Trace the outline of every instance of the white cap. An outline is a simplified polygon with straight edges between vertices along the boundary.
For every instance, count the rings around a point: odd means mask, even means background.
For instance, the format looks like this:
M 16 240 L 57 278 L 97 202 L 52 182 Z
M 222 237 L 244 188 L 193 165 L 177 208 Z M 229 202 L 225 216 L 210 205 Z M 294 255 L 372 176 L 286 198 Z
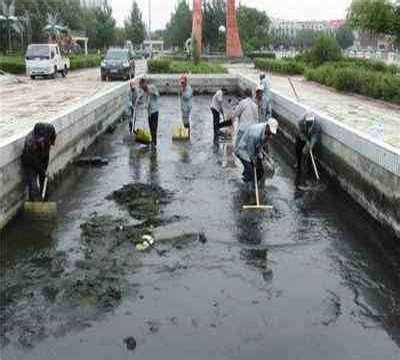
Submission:
M 313 113 L 309 112 L 307 113 L 306 113 L 305 117 L 305 121 L 310 122 L 316 121 L 315 120 L 315 115 Z
M 272 118 L 270 118 L 269 120 L 268 118 L 267 125 L 268 125 L 270 130 L 273 135 L 276 135 L 279 125 L 278 121 L 276 119 Z

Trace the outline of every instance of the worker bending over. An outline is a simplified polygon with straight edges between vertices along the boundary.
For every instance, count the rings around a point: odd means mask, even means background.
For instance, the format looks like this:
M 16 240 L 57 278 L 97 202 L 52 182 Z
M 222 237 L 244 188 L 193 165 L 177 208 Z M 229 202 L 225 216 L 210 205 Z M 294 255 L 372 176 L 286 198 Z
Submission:
M 139 86 L 143 90 L 144 94 L 147 99 L 148 113 L 148 119 L 149 127 L 151 135 L 151 141 L 153 147 L 157 146 L 157 136 L 159 113 L 159 103 L 160 95 L 158 89 L 153 84 L 149 84 L 148 79 L 144 76 L 140 79 Z M 138 104 L 138 101 L 135 102 Z
M 268 142 L 277 132 L 279 124 L 275 119 L 271 118 L 265 123 L 253 124 L 248 126 L 243 133 L 242 136 L 236 139 L 235 148 L 235 154 L 240 160 L 244 167 L 243 174 L 243 182 L 252 182 L 254 179 L 254 169 L 256 169 L 257 179 L 261 180 L 264 176 L 263 158 L 267 156 L 268 148 Z
M 49 161 L 50 148 L 55 144 L 56 136 L 56 130 L 52 124 L 44 123 L 37 123 L 34 127 L 33 131 L 26 137 L 21 159 L 25 176 L 29 189 L 29 197 L 30 201 L 41 201 L 44 184 Z
M 271 84 L 267 77 L 265 73 L 261 73 L 260 76 L 260 87 L 262 87 L 266 104 L 266 118 L 267 120 L 272 117 L 272 101 Z
M 252 93 L 251 89 L 246 89 L 244 92 L 245 98 L 239 102 L 239 103 L 232 113 L 228 123 L 232 124 L 237 119 L 236 139 L 240 139 L 244 132 L 248 126 L 253 124 L 257 124 L 259 119 L 258 116 L 258 108 L 256 104 L 252 98 Z
M 213 121 L 214 137 L 215 138 L 219 135 L 220 129 L 221 128 L 225 126 L 226 126 L 225 121 L 223 105 L 224 101 L 224 97 L 227 93 L 227 89 L 223 88 L 216 92 L 212 99 L 211 106 L 210 106 L 213 117 Z M 223 119 L 223 120 L 222 124 L 221 122 L 221 115 Z
M 191 128 L 190 124 L 192 108 L 193 98 L 193 92 L 191 87 L 188 82 L 188 78 L 186 75 L 182 75 L 180 78 L 181 93 L 180 97 L 182 98 L 180 99 L 181 105 L 181 110 L 183 126 L 187 129 L 188 129 L 189 138 L 190 138 L 191 132 Z
M 310 152 L 313 150 L 320 140 L 321 134 L 321 127 L 319 123 L 314 114 L 310 113 L 306 113 L 304 117 L 300 120 L 298 124 L 299 130 L 298 134 L 296 138 L 296 152 L 297 162 L 296 166 L 297 170 L 296 183 L 297 186 L 304 186 L 310 169 Z

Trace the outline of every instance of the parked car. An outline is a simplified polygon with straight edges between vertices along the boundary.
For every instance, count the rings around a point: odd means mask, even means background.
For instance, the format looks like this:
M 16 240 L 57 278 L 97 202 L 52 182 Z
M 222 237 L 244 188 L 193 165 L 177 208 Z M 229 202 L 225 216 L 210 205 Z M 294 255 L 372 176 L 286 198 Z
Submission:
M 101 63 L 101 80 L 104 81 L 108 79 L 122 79 L 127 80 L 135 77 L 135 67 L 134 54 L 131 50 L 127 49 L 118 48 L 108 49 L 106 56 Z
M 55 77 L 59 72 L 64 77 L 66 76 L 70 67 L 70 62 L 68 58 L 63 55 L 58 45 L 56 44 L 30 44 L 27 49 L 25 56 L 26 70 L 26 74 L 33 79 L 37 76 L 46 76 Z

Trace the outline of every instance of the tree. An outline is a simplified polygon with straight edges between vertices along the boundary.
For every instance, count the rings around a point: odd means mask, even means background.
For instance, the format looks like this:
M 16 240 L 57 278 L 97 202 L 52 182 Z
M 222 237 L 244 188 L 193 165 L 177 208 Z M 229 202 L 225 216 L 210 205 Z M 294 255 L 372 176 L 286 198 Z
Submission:
M 395 35 L 396 20 L 400 20 L 396 16 L 396 6 L 389 0 L 353 0 L 347 15 L 348 24 L 352 27 L 376 35 L 384 34 L 389 35 Z
M 260 50 L 264 47 L 268 46 L 270 42 L 269 33 L 270 19 L 264 11 L 260 11 L 255 8 L 244 6 L 240 6 L 237 10 L 237 18 L 238 24 L 242 45 L 244 48 L 245 52 L 250 52 L 256 50 Z
M 307 30 L 301 30 L 297 32 L 296 36 L 293 41 L 294 46 L 298 48 L 306 49 L 309 48 L 314 45 L 321 35 L 321 31 L 309 30 L 305 29 Z
M 5 54 L 7 47 L 10 52 L 12 45 L 11 42 L 12 33 L 13 29 L 16 33 L 21 33 L 21 28 L 19 23 L 19 19 L 15 15 L 15 0 L 11 0 L 7 4 L 5 0 L 2 4 L 0 18 L 0 22 L 6 31 L 5 32 L 7 40 L 4 42 L 8 44 L 2 48 Z
M 311 49 L 307 54 L 307 60 L 311 62 L 315 65 L 320 65 L 325 62 L 334 62 L 338 61 L 342 58 L 342 54 L 340 46 L 335 37 L 327 35 L 322 35 Z
M 95 9 L 94 12 L 96 24 L 95 27 L 95 44 L 97 48 L 103 48 L 104 50 L 112 44 L 114 39 L 114 32 L 116 24 L 115 20 L 112 16 L 112 8 L 108 6 L 103 6 L 105 7 Z
M 145 25 L 142 18 L 142 14 L 136 1 L 136 0 L 132 3 L 132 8 L 129 15 L 128 19 L 124 22 L 125 31 L 127 39 L 131 41 L 134 45 L 138 45 L 142 44 L 145 38 Z
M 186 40 L 191 37 L 192 31 L 192 14 L 190 9 L 185 0 L 180 0 L 176 8 L 175 13 L 172 14 L 170 22 L 166 26 L 165 40 L 168 45 L 172 46 L 176 46 L 183 49 L 185 44 Z
M 342 25 L 337 31 L 335 36 L 342 49 L 346 49 L 350 47 L 354 44 L 355 37 L 354 36 L 353 30 L 348 26 L 346 25 Z
M 204 43 L 205 47 L 212 51 L 223 51 L 225 47 L 225 36 L 219 33 L 219 29 L 221 25 L 226 26 L 226 6 L 224 0 L 212 0 L 210 1 L 203 1 L 203 35 Z

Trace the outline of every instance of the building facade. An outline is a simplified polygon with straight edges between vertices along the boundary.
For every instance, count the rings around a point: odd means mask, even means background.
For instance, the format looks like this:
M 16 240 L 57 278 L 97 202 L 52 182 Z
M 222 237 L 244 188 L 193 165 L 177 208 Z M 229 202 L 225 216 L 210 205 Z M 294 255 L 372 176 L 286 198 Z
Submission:
M 345 20 L 319 21 L 297 21 L 278 19 L 272 19 L 271 30 L 275 35 L 284 36 L 290 38 L 295 38 L 299 32 L 304 31 L 311 31 L 331 33 L 335 32 L 335 31 L 345 23 Z

